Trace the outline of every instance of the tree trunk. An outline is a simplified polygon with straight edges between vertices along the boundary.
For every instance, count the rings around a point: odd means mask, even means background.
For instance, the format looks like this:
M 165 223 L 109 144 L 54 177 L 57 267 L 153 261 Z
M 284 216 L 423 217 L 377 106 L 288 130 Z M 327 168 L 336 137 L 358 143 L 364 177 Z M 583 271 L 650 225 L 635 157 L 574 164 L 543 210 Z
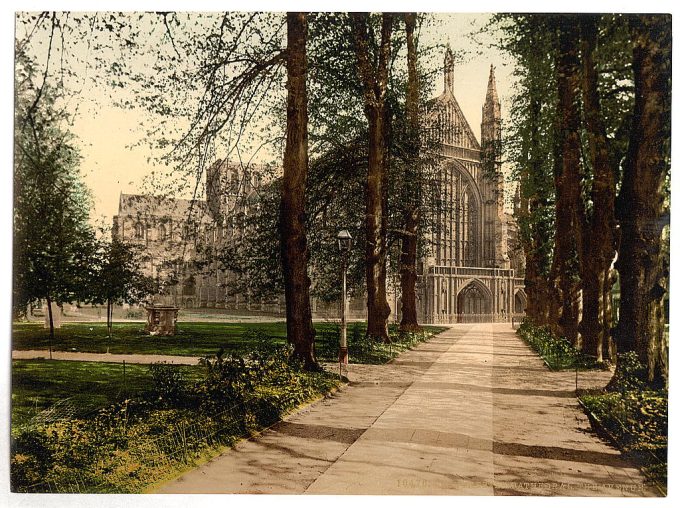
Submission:
M 367 334 L 372 337 L 389 343 L 387 324 L 390 311 L 386 293 L 386 233 L 383 220 L 385 212 L 383 196 L 386 183 L 386 173 L 384 161 L 386 156 L 385 135 L 385 119 L 382 112 L 371 111 L 368 115 L 369 119 L 369 138 L 368 175 L 366 189 L 366 215 L 365 219 L 366 237 L 366 248 L 367 306 L 368 315 Z
M 562 311 L 557 323 L 557 332 L 578 347 L 579 301 L 578 257 L 580 238 L 580 226 L 582 222 L 582 204 L 580 192 L 581 169 L 579 129 L 579 106 L 577 100 L 579 81 L 578 66 L 579 62 L 575 34 L 578 27 L 575 16 L 571 15 L 559 16 L 558 35 L 558 48 L 555 61 L 558 98 L 556 116 L 555 149 L 555 178 L 556 210 L 554 268 L 553 276 L 558 288 Z
M 591 263 L 583 261 L 581 267 L 581 271 L 583 306 L 582 317 L 579 328 L 582 338 L 582 351 L 587 354 L 596 358 L 601 363 L 604 359 L 604 302 L 603 298 L 605 290 L 605 273 Z
M 364 109 L 369 126 L 368 168 L 367 172 L 365 225 L 366 235 L 366 274 L 368 322 L 366 335 L 389 343 L 387 323 L 391 311 L 387 300 L 386 287 L 387 270 L 386 259 L 387 250 L 386 233 L 387 204 L 386 200 L 387 180 L 387 129 L 386 100 L 393 16 L 387 12 L 382 15 L 381 42 L 378 50 L 377 69 L 372 65 L 369 55 L 368 13 L 352 13 L 351 17 L 359 74 L 364 90 Z
M 307 15 L 303 13 L 287 13 L 287 73 L 288 77 L 287 116 L 287 127 L 280 214 L 281 255 L 283 267 L 286 305 L 287 338 L 294 348 L 293 355 L 302 361 L 306 369 L 318 369 L 314 346 L 315 331 L 313 327 L 309 292 L 310 282 L 307 269 L 309 253 L 307 245 L 305 221 L 305 191 L 308 168 L 308 122 L 306 81 L 307 65 L 306 45 L 307 35 Z
M 609 269 L 614 257 L 614 234 L 615 228 L 614 205 L 616 189 L 615 182 L 615 171 L 611 160 L 605 125 L 601 109 L 598 87 L 598 75 L 593 59 L 593 53 L 596 47 L 598 26 L 597 19 L 593 14 L 580 17 L 582 53 L 582 85 L 585 126 L 588 140 L 588 154 L 593 169 L 592 202 L 592 212 L 583 227 L 584 238 L 579 254 L 581 261 L 580 266 L 583 283 L 583 314 L 580 329 L 583 340 L 583 351 L 596 356 L 599 362 L 604 360 L 604 348 L 609 336 L 610 331 L 605 322 L 605 301 L 609 294 L 607 281 Z
M 551 292 L 547 277 L 550 265 L 549 252 L 545 247 L 549 242 L 549 232 L 545 225 L 545 220 L 532 216 L 537 212 L 542 212 L 547 205 L 546 197 L 549 193 L 542 168 L 543 162 L 540 157 L 542 140 L 539 131 L 539 124 L 541 120 L 541 108 L 540 91 L 536 89 L 536 82 L 531 80 L 530 85 L 535 88 L 528 90 L 530 99 L 529 110 L 530 136 L 527 160 L 531 161 L 529 171 L 522 170 L 520 174 L 520 204 L 518 221 L 520 225 L 520 236 L 526 262 L 525 275 L 525 290 L 527 297 L 526 316 L 536 325 L 546 325 L 549 321 L 549 300 L 548 296 Z
M 420 329 L 417 317 L 416 292 L 417 274 L 417 248 L 419 224 L 419 183 L 417 176 L 419 172 L 420 129 L 419 114 L 419 87 L 417 71 L 417 51 L 414 35 L 417 17 L 415 13 L 406 13 L 405 18 L 407 45 L 407 56 L 408 76 L 406 100 L 407 129 L 409 158 L 405 172 L 406 186 L 403 225 L 404 232 L 402 236 L 400 264 L 402 307 L 402 315 L 400 325 L 401 331 L 416 331 Z
M 615 271 L 613 269 L 609 269 L 606 276 L 605 291 L 603 296 L 604 304 L 604 309 L 603 311 L 605 335 L 607 339 L 606 348 L 606 355 L 604 359 L 615 360 L 616 356 L 616 349 L 615 342 L 613 338 L 613 319 L 612 296 L 612 289 L 616 279 Z
M 49 339 L 50 337 L 49 346 L 49 351 L 50 359 L 52 359 L 52 351 L 54 339 L 54 327 L 52 307 L 52 300 L 48 291 L 46 298 L 48 310 L 49 326 Z
M 616 265 L 620 276 L 621 298 L 618 324 L 614 332 L 618 353 L 635 351 L 647 369 L 648 381 L 652 386 L 662 386 L 668 381 L 664 369 L 667 365 L 664 336 L 663 298 L 667 290 L 667 268 L 662 257 L 662 233 L 665 223 L 665 197 L 664 188 L 669 167 L 671 93 L 671 19 L 669 15 L 638 15 L 631 18 L 632 37 L 634 42 L 633 61 L 635 96 L 632 129 L 619 199 L 619 218 L 621 230 L 620 253 Z
M 111 298 L 107 298 L 107 326 L 108 338 L 111 338 L 112 334 L 112 302 Z

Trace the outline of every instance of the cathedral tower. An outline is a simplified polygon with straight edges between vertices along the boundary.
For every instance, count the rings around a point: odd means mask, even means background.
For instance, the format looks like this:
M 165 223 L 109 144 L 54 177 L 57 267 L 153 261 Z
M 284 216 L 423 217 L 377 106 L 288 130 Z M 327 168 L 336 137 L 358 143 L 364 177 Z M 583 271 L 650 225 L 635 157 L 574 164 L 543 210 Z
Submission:
M 488 252 L 487 264 L 497 268 L 509 268 L 509 259 L 507 253 L 507 234 L 505 220 L 503 186 L 503 175 L 501 167 L 501 109 L 495 81 L 495 67 L 491 64 L 485 101 L 482 110 L 481 141 L 481 152 L 482 170 L 488 187 L 489 205 L 487 219 L 487 231 L 494 236 L 494 253 Z
M 500 104 L 496 88 L 495 75 L 495 68 L 491 64 L 485 102 L 482 108 L 482 115 L 481 138 L 482 148 L 485 149 L 485 145 L 489 148 L 496 148 L 495 145 L 500 149 L 501 134 L 501 113 Z M 487 154 L 491 159 L 499 159 L 500 151 L 496 152 L 495 149 L 493 153 Z

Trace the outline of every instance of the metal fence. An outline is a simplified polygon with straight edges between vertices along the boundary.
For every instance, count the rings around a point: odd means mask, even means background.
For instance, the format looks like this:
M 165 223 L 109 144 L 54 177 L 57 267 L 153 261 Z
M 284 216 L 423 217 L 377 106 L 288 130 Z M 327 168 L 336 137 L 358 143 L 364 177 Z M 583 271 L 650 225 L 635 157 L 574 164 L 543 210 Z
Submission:
M 427 323 L 436 324 L 476 323 L 502 323 L 506 322 L 519 325 L 524 318 L 525 314 L 487 313 L 481 313 L 479 314 L 471 313 L 449 314 L 439 313 L 426 315 L 425 319 Z

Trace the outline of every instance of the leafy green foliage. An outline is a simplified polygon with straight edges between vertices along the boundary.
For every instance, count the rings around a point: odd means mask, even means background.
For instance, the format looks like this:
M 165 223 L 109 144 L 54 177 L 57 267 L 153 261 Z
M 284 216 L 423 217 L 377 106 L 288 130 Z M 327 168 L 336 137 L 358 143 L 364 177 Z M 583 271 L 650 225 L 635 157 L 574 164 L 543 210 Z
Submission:
M 594 427 L 631 459 L 642 466 L 642 470 L 653 481 L 665 488 L 667 471 L 668 421 L 668 391 L 655 391 L 643 389 L 645 383 L 618 381 L 609 387 L 607 392 L 593 393 L 581 396 L 581 400 L 593 423 Z M 640 373 L 644 374 L 644 369 L 637 358 L 632 358 L 633 352 L 626 357 L 618 359 L 624 362 L 623 369 L 635 380 Z
M 80 156 L 72 136 L 65 126 L 68 119 L 58 108 L 54 91 L 45 86 L 41 88 L 43 98 L 40 104 L 29 101 L 33 88 L 31 72 L 27 71 L 17 91 L 17 105 L 15 114 L 14 203 L 14 266 L 13 309 L 16 316 L 24 315 L 27 306 L 48 298 L 57 303 L 74 301 L 86 293 L 89 270 L 89 256 L 93 250 L 94 234 L 89 222 L 90 197 L 79 172 Z M 24 67 L 19 63 L 16 72 L 20 75 Z
M 152 392 L 155 396 L 156 400 L 161 404 L 170 406 L 177 405 L 180 401 L 186 397 L 186 382 L 182 371 L 178 369 L 174 366 L 163 363 L 155 363 L 148 367 L 152 380 Z
M 598 364 L 595 358 L 583 354 L 572 346 L 571 343 L 562 337 L 556 337 L 548 326 L 537 326 L 525 319 L 517 330 L 518 335 L 537 353 L 542 357 L 551 370 L 586 369 L 601 368 L 605 365 Z
M 249 355 L 241 356 L 221 353 L 203 360 L 203 375 L 192 382 L 170 365 L 154 365 L 149 367 L 152 383 L 149 391 L 103 409 L 89 418 L 68 419 L 36 426 L 18 433 L 12 441 L 11 480 L 13 490 L 21 492 L 137 492 L 183 465 L 190 464 L 203 454 L 218 446 L 227 445 L 278 420 L 283 414 L 301 403 L 326 393 L 338 383 L 337 377 L 325 372 L 306 372 L 298 362 L 289 360 L 290 347 L 272 346 L 266 335 L 258 335 L 249 340 L 258 344 Z
M 109 302 L 112 304 L 137 303 L 153 292 L 153 281 L 142 274 L 140 266 L 140 258 L 137 246 L 123 242 L 114 236 L 111 242 L 105 241 L 98 242 L 97 249 L 92 258 L 93 268 L 93 277 L 88 297 L 86 301 L 97 304 L 101 304 Z
M 617 367 L 613 378 L 608 385 L 609 389 L 623 393 L 642 390 L 646 385 L 646 381 L 645 377 L 646 373 L 645 369 L 635 352 L 628 352 L 626 353 L 621 353 L 617 355 Z
M 440 327 L 425 327 L 419 332 L 408 332 L 400 331 L 398 325 L 390 325 L 389 330 L 392 343 L 386 344 L 379 339 L 372 338 L 366 335 L 366 323 L 353 323 L 348 327 L 347 338 L 350 363 L 371 364 L 380 364 L 388 362 L 403 352 L 414 347 L 418 344 L 429 339 L 445 329 Z M 317 357 L 323 361 L 337 361 L 340 332 L 340 327 L 336 325 L 333 327 L 329 327 L 317 332 Z

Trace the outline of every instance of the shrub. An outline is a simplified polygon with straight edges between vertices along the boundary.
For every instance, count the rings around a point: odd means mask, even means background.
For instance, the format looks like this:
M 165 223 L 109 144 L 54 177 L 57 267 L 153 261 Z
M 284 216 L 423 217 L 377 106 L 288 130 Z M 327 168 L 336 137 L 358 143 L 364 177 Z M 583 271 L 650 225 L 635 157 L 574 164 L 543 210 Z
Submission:
M 151 394 L 158 402 L 164 406 L 172 406 L 181 405 L 187 396 L 187 389 L 185 381 L 181 371 L 173 366 L 163 363 L 155 363 L 148 366 L 152 379 L 152 387 Z
M 641 390 L 645 385 L 645 369 L 639 360 L 638 355 L 634 352 L 628 352 L 626 353 L 621 353 L 617 355 L 617 367 L 613 378 L 609 385 L 609 389 L 624 393 L 630 391 Z
M 572 346 L 571 343 L 562 337 L 556 337 L 548 326 L 537 326 L 525 319 L 519 327 L 517 333 L 531 348 L 543 358 L 550 369 L 555 370 L 573 369 L 574 368 L 584 369 L 601 368 L 603 365 L 598 364 L 595 358 L 583 354 Z
M 588 413 L 595 418 L 596 428 L 601 427 L 605 432 L 605 438 L 612 440 L 614 445 L 620 448 L 623 453 L 642 466 L 644 472 L 655 481 L 665 485 L 668 437 L 668 407 L 667 392 L 635 389 L 627 386 L 621 391 L 594 393 L 582 396 L 581 400 Z M 619 383 L 618 387 L 623 387 L 626 383 Z M 635 367 L 634 362 L 630 364 Z

